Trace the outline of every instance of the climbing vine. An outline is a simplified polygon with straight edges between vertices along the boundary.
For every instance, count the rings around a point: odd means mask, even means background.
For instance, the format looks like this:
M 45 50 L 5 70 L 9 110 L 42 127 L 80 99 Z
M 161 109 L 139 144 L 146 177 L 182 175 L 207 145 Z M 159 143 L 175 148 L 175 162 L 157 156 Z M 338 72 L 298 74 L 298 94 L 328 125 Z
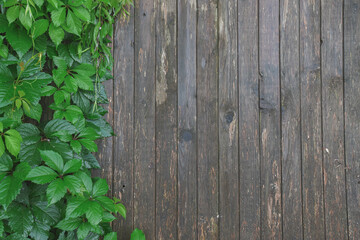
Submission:
M 33 239 L 40 240 L 53 239 L 66 240 L 101 239 L 110 240 L 117 239 L 116 233 L 112 231 L 110 223 L 120 216 L 126 219 L 126 209 L 119 199 L 107 197 L 109 187 L 105 179 L 91 177 L 91 169 L 101 168 L 92 153 L 97 151 L 96 139 L 113 136 L 112 128 L 103 118 L 107 111 L 100 105 L 108 102 L 103 82 L 112 78 L 112 58 L 110 45 L 115 17 L 119 14 L 127 14 L 126 8 L 133 0 L 0 0 L 0 239 L 13 240 Z M 143 233 L 137 229 L 131 236 L 135 239 L 145 239 Z

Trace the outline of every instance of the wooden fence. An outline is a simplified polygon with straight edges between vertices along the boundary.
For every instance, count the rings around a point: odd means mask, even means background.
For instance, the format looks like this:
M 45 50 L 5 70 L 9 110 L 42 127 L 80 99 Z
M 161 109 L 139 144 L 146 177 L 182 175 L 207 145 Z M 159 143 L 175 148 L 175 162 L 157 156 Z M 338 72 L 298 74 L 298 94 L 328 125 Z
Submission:
M 127 218 L 114 224 L 121 240 L 129 240 L 133 227 L 143 228 L 148 240 L 279 239 L 309 239 L 360 240 L 360 0 L 137 0 L 130 10 L 130 18 L 121 18 L 116 22 L 114 38 L 114 80 L 106 83 L 110 99 L 108 120 L 112 123 L 117 136 L 102 142 L 99 154 L 104 171 L 97 173 L 107 178 L 111 184 L 112 194 L 121 198 L 128 209 Z

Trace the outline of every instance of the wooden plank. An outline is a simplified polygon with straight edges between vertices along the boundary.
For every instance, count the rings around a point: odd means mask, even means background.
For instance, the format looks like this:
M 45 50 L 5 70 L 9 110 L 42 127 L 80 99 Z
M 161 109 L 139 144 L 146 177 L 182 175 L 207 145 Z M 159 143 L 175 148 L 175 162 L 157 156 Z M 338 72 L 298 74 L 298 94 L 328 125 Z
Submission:
M 324 208 L 325 214 L 326 239 L 348 239 L 347 224 L 346 186 L 345 179 L 344 144 L 343 92 L 343 2 L 338 0 L 321 0 L 321 39 L 322 37 L 321 54 L 322 100 L 323 138 L 324 196 L 324 200 L 325 204 Z
M 218 9 L 219 13 L 219 84 L 219 155 L 220 162 L 219 167 L 219 176 L 220 196 L 219 201 L 220 223 L 220 239 L 226 239 L 231 240 L 239 239 L 239 209 L 239 200 L 238 149 L 238 116 L 237 101 L 238 97 L 237 92 L 237 17 L 237 0 L 229 0 L 227 1 L 219 1 L 219 5 Z
M 134 105 L 135 109 L 134 118 L 135 123 L 134 170 L 134 226 L 143 230 L 148 239 L 156 239 L 155 196 L 155 171 L 156 167 L 155 158 L 155 34 L 155 4 L 154 0 L 148 0 L 146 1 L 135 1 L 135 8 L 134 21 L 135 29 L 135 84 L 134 88 L 135 100 Z
M 360 144 L 360 110 L 359 106 L 360 92 L 360 69 L 359 65 L 360 59 L 360 13 L 359 15 L 360 4 L 358 0 L 345 0 L 344 19 L 344 73 L 345 81 L 344 85 L 345 119 L 345 156 L 347 167 L 346 177 L 347 187 L 348 219 L 349 239 L 353 240 L 360 239 L 360 190 L 359 186 L 360 180 L 360 152 L 359 148 Z
M 196 7 L 196 0 L 178 0 L 178 68 L 178 135 L 179 140 L 178 145 L 178 231 L 178 240 L 197 239 L 197 152 L 196 143 L 197 139 L 196 116 L 196 18 L 197 14 Z
M 134 10 L 130 7 L 130 17 L 119 17 L 115 24 L 114 49 L 114 126 L 114 131 L 116 135 L 114 139 L 114 169 L 113 192 L 115 196 L 121 199 L 127 210 L 127 220 L 120 219 L 113 223 L 113 228 L 118 234 L 118 240 L 129 240 L 133 227 L 133 194 L 134 180 L 133 176 L 134 162 L 133 146 L 134 142 L 134 56 Z
M 218 77 L 218 38 L 217 27 L 218 23 L 217 18 L 217 0 L 198 0 L 197 47 L 197 95 L 198 143 L 198 219 L 198 240 L 207 240 L 218 239 L 218 157 Z
M 282 151 L 282 192 L 283 214 L 283 239 L 303 239 L 302 224 L 302 203 L 301 180 L 301 150 L 300 105 L 300 89 L 299 66 L 299 0 L 281 0 L 280 3 L 280 38 L 281 92 L 281 101 Z
M 260 147 L 261 169 L 261 227 L 261 237 L 265 239 L 282 239 L 281 184 L 281 143 L 280 120 L 280 87 L 279 64 L 280 60 L 279 39 L 279 2 L 276 0 L 261 0 L 259 3 L 259 61 L 260 87 L 260 126 L 261 136 Z
M 259 113 L 258 58 L 258 1 L 246 0 L 244 1 L 238 1 L 238 70 L 239 86 L 238 90 L 239 96 L 239 160 L 240 182 L 240 239 L 249 240 L 260 239 L 260 170 L 259 137 Z
M 169 239 L 177 239 L 177 65 L 176 36 L 177 20 L 176 11 L 177 13 L 176 1 L 158 0 L 156 4 L 157 8 L 156 27 L 157 31 L 156 38 L 156 239 L 162 240 Z
M 321 87 L 320 64 L 320 0 L 303 0 L 300 5 L 300 64 L 301 86 L 301 115 L 302 137 L 302 161 L 303 207 L 304 239 L 325 239 L 324 220 L 323 191 L 323 175 L 321 119 Z

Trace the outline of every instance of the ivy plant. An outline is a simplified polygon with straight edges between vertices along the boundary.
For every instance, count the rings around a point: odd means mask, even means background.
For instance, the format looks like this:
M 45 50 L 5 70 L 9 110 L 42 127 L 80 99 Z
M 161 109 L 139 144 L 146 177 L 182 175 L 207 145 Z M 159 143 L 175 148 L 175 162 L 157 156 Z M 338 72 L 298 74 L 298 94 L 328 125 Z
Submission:
M 91 177 L 91 169 L 101 168 L 93 154 L 97 150 L 96 139 L 113 136 L 112 128 L 103 118 L 107 111 L 101 106 L 108 102 L 103 82 L 112 78 L 112 58 L 110 46 L 115 18 L 119 14 L 127 14 L 126 8 L 133 0 L 0 0 L 0 239 L 11 240 L 22 240 L 27 239 L 44 240 L 51 239 L 68 240 L 117 239 L 117 234 L 111 229 L 111 222 L 121 216 L 126 219 L 126 209 L 119 199 L 108 197 L 109 186 L 105 179 Z M 144 233 L 137 229 L 132 233 L 132 239 L 145 239 Z

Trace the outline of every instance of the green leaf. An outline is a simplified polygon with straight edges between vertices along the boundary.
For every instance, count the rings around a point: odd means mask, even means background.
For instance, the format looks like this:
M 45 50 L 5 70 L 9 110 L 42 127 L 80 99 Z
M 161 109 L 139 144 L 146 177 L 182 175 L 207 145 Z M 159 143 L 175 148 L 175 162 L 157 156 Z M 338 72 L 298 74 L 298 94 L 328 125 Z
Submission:
M 19 19 L 23 26 L 28 30 L 31 28 L 32 24 L 32 20 L 30 14 L 30 12 L 26 12 L 25 8 L 21 8 L 20 10 Z
M 8 150 L 12 155 L 17 156 L 19 153 L 22 140 L 21 136 L 15 129 L 11 129 L 6 132 L 5 133 L 5 143 L 6 147 Z
M 70 175 L 64 177 L 64 182 L 66 186 L 69 190 L 72 193 L 76 193 L 80 192 L 81 185 L 81 181 L 77 177 Z
M 16 233 L 18 233 L 22 235 L 27 235 L 31 230 L 33 226 L 34 219 L 30 209 L 21 204 L 17 203 L 14 202 L 14 203 L 10 205 L 6 213 L 9 217 L 9 225 L 12 230 Z
M 77 74 L 75 74 L 74 77 L 75 82 L 78 86 L 80 88 L 86 90 L 94 90 L 94 85 L 92 80 L 89 76 Z
M 120 203 L 119 203 L 115 205 L 116 210 L 125 220 L 126 218 L 126 209 L 124 205 Z
M 92 152 L 96 152 L 98 151 L 97 144 L 92 140 L 87 139 L 83 138 L 85 139 L 79 139 L 79 142 L 90 151 Z
M 48 29 L 49 25 L 49 21 L 46 19 L 41 19 L 36 21 L 35 21 L 32 27 L 32 33 L 33 39 L 35 39 L 46 32 Z
M 0 57 L 5 58 L 7 58 L 9 51 L 8 47 L 5 45 L 1 45 L 0 48 Z
M 76 129 L 72 124 L 67 121 L 58 119 L 56 119 L 48 122 L 44 129 L 44 132 L 46 136 L 50 137 L 55 133 L 62 130 L 66 131 L 70 134 L 72 134 L 76 133 L 77 130 Z
M 20 134 L 21 135 L 23 140 L 22 145 L 28 145 L 33 144 L 39 141 L 40 141 L 41 137 L 40 138 L 40 133 L 39 129 L 35 126 L 29 123 L 23 123 L 25 124 L 21 124 L 17 129 L 17 130 Z
M 35 217 L 42 222 L 43 222 L 47 224 L 52 225 L 56 224 L 60 219 L 61 218 L 60 209 L 55 205 L 48 205 L 47 202 L 43 201 L 38 201 L 40 202 L 36 202 L 32 207 L 32 210 Z
M 108 192 L 109 188 L 107 183 L 105 179 L 100 179 L 96 181 L 93 187 L 93 188 L 92 192 L 94 197 L 95 197 L 99 196 L 104 195 Z
M 95 67 L 91 64 L 81 64 L 72 69 L 75 72 L 81 75 L 88 76 L 88 77 L 93 76 L 96 72 L 96 71 Z
M 10 24 L 16 20 L 18 17 L 19 19 L 20 7 L 19 5 L 15 5 L 17 6 L 13 6 L 8 9 L 7 8 L 6 16 L 9 23 Z
M 0 135 L 0 157 L 3 156 L 3 155 L 5 151 L 5 146 L 2 138 Z M 1 166 L 0 164 L 0 168 L 1 170 Z
M 47 150 L 45 151 L 40 151 L 41 158 L 44 160 L 45 164 L 59 173 L 61 173 L 63 170 L 64 166 L 64 162 L 61 156 L 56 152 Z
M 13 176 L 23 181 L 27 178 L 28 175 L 31 170 L 31 169 L 30 165 L 26 162 L 22 162 L 16 166 L 14 173 L 13 171 Z
M 86 216 L 88 220 L 92 225 L 96 225 L 100 223 L 101 222 L 104 210 L 103 209 L 99 204 L 98 202 L 92 201 L 88 201 L 88 208 L 86 212 Z
M 0 14 L 0 33 L 5 33 L 7 31 L 8 27 L 8 22 L 5 15 L 4 14 Z
M 13 162 L 10 156 L 6 154 L 2 154 L 4 155 L 0 156 L 0 172 L 4 172 L 9 171 L 13 168 Z
M 66 22 L 65 30 L 76 35 L 80 36 L 80 33 L 82 29 L 82 25 L 80 20 L 79 19 L 73 12 L 69 10 L 67 15 Z
M 43 166 L 38 166 L 40 167 L 33 168 L 29 173 L 27 177 L 27 180 L 29 180 L 35 183 L 39 184 L 43 184 L 52 182 L 58 175 L 55 171 L 47 167 Z
M 79 218 L 71 218 L 69 219 L 64 219 L 57 224 L 56 227 L 62 230 L 67 231 L 72 231 L 78 228 L 82 222 L 83 221 Z
M 103 207 L 107 210 L 111 212 L 116 212 L 115 204 L 114 203 L 111 199 L 105 196 L 99 196 L 95 198 L 102 206 Z
M 83 240 L 87 237 L 89 233 L 92 228 L 91 224 L 87 223 L 89 222 L 85 222 L 83 223 L 79 226 L 79 227 L 77 231 L 77 236 L 79 240 Z
M 131 236 L 131 240 L 145 240 L 145 234 L 140 230 L 136 228 L 132 233 Z
M 65 164 L 65 165 L 63 169 L 63 174 L 75 173 L 75 172 L 79 171 L 82 165 L 82 161 L 79 159 L 74 159 L 69 161 Z
M 13 49 L 18 53 L 19 57 L 21 57 L 29 50 L 32 45 L 32 42 L 25 29 L 13 26 L 9 28 L 8 29 L 6 33 L 6 38 Z
M 84 21 L 89 22 L 90 20 L 90 14 L 88 10 L 86 8 L 82 7 L 73 7 L 72 9 L 75 15 L 80 19 Z
M 57 46 L 63 41 L 65 34 L 62 28 L 61 27 L 57 27 L 52 23 L 51 22 L 49 29 L 49 35 L 51 39 L 55 44 Z
M 77 140 L 71 140 L 70 143 L 71 146 L 74 151 L 79 154 L 81 152 L 82 148 L 80 142 Z
M 116 217 L 110 213 L 108 212 L 104 212 L 103 215 L 102 222 L 111 222 L 117 219 L 116 218 Z
M 69 199 L 66 210 L 66 218 L 74 218 L 84 215 L 87 210 L 87 204 L 88 200 L 84 198 L 80 197 L 73 197 Z
M 4 232 L 4 225 L 2 220 L 0 220 L 0 236 L 2 236 Z
M 63 180 L 59 178 L 50 183 L 47 189 L 46 193 L 49 205 L 57 202 L 62 198 L 63 198 L 67 191 L 67 188 Z
M 35 220 L 35 224 L 34 222 L 31 232 L 30 230 L 30 236 L 34 239 L 43 240 L 47 240 L 49 236 L 50 232 L 50 226 L 37 220 Z
M 36 105 L 32 107 L 31 107 L 30 111 L 25 111 L 25 114 L 29 117 L 33 119 L 37 120 L 37 122 L 41 122 L 40 121 L 42 114 L 42 109 L 41 104 L 38 104 Z
M 93 185 L 91 177 L 86 174 L 87 173 L 81 172 L 79 172 L 75 174 L 81 181 L 85 188 L 88 193 L 91 193 L 92 191 Z
M 51 17 L 53 24 L 57 27 L 58 27 L 64 24 L 65 22 L 66 13 L 66 9 L 63 7 L 60 8 L 55 10 L 51 12 Z
M 117 233 L 116 232 L 112 232 L 110 233 L 106 235 L 105 234 L 104 240 L 117 240 Z
M 14 200 L 19 193 L 22 187 L 22 181 L 19 179 L 13 176 L 6 176 L 0 183 L 0 204 L 7 206 L 8 205 Z

